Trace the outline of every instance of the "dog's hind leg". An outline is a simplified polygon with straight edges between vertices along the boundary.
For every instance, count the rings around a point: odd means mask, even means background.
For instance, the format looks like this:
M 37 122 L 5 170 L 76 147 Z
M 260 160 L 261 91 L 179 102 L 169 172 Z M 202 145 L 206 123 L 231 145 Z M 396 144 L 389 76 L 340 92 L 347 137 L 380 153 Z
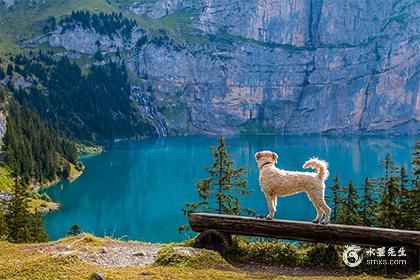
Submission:
M 321 204 L 318 202 L 320 201 L 313 203 L 316 209 L 317 214 L 316 218 L 311 222 L 315 223 L 319 223 L 324 212 L 323 212 Z
M 319 223 L 322 216 L 324 212 L 322 208 L 322 203 L 321 205 L 322 199 L 317 198 L 319 196 L 311 192 L 307 192 L 308 197 L 314 206 L 316 210 L 317 214 L 315 219 L 311 222 L 315 223 Z
M 331 208 L 326 204 L 325 200 L 322 200 L 321 205 L 323 210 L 325 214 L 325 219 L 320 223 L 327 224 L 328 224 L 330 220 Z

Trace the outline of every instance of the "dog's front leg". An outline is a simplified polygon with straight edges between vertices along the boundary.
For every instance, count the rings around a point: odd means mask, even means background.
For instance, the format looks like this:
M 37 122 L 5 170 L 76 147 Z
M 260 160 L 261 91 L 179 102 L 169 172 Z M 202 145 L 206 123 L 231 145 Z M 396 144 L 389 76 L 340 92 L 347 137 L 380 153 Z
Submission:
M 265 195 L 266 197 L 267 202 L 269 211 L 269 213 L 266 218 L 270 220 L 273 219 L 276 211 L 277 197 L 275 196 Z

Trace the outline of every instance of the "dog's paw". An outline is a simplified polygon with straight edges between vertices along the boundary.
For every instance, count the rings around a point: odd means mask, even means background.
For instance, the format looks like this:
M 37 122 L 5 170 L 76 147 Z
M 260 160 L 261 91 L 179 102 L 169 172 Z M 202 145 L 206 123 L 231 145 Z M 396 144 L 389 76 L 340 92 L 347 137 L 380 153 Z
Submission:
M 315 219 L 311 222 L 317 224 L 319 223 L 319 219 Z
M 265 219 L 270 220 L 274 219 L 273 218 L 272 216 L 268 215 L 265 217 Z
M 320 223 L 326 225 L 330 222 L 329 221 L 325 221 L 325 220 Z

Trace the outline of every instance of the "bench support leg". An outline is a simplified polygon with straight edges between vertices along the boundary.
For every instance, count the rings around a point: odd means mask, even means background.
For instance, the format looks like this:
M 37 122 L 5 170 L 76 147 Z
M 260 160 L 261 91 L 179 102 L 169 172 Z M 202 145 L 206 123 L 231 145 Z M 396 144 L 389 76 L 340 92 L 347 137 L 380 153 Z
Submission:
M 205 230 L 198 235 L 195 241 L 195 246 L 196 248 L 200 248 L 212 250 L 218 252 L 221 256 L 226 257 L 228 249 L 232 244 L 232 239 L 230 234 L 228 234 L 214 230 Z

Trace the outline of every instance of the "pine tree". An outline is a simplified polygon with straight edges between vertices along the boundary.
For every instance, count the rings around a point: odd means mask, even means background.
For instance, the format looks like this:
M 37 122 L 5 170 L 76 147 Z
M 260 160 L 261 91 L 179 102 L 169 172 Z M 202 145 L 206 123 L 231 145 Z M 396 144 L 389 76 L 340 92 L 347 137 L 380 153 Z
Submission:
M 69 174 L 69 163 L 76 165 L 78 164 L 77 149 L 74 144 L 67 139 L 61 136 L 41 119 L 38 115 L 32 112 L 24 102 L 22 105 L 12 99 L 9 105 L 9 110 L 6 133 L 4 137 L 4 144 L 2 148 L 5 152 L 5 163 L 15 172 L 17 176 L 34 178 L 36 182 L 45 182 L 45 180 L 52 180 L 58 177 Z
M 16 177 L 12 192 L 12 198 L 8 206 L 8 211 L 5 216 L 8 233 L 8 240 L 15 243 L 43 242 L 47 241 L 47 235 L 44 228 L 42 217 L 39 213 L 31 214 L 28 209 L 28 196 L 26 188 L 27 181 L 23 180 L 19 181 L 20 180 Z
M 410 229 L 420 230 L 420 221 L 419 217 L 420 209 L 420 140 L 417 140 L 416 143 L 415 150 L 412 157 L 412 170 L 411 172 L 413 177 L 411 181 L 412 186 L 411 187 L 408 194 L 408 204 L 410 205 L 410 209 L 408 214 L 407 221 L 411 221 Z
M 13 67 L 10 63 L 9 65 L 8 63 L 6 72 L 8 76 L 12 76 L 13 74 Z
M 81 228 L 76 224 L 73 224 L 70 228 L 68 232 L 67 233 L 68 236 L 75 236 L 81 234 L 82 232 Z
M 100 50 L 97 50 L 94 55 L 94 58 L 99 61 L 103 61 L 104 58 Z
M 42 218 L 42 214 L 38 212 L 29 215 L 29 227 L 30 229 L 28 239 L 24 242 L 34 243 L 43 242 L 47 242 L 48 240 L 48 236 L 45 230 L 45 226 Z
M 360 219 L 358 211 L 359 206 L 357 201 L 359 197 L 358 193 L 352 181 L 349 181 L 348 185 L 347 185 L 345 201 L 343 207 L 343 223 L 346 224 L 352 225 L 356 225 L 360 223 Z
M 374 220 L 376 211 L 375 210 L 376 206 L 376 202 L 371 193 L 372 184 L 367 176 L 363 185 L 363 196 L 360 203 L 360 216 L 362 225 L 367 226 L 373 226 L 375 221 Z
M 4 215 L 3 211 L 0 207 L 0 240 L 7 236 L 8 232 L 7 224 L 6 223 L 6 219 Z
M 412 156 L 412 171 L 413 175 L 417 180 L 420 176 L 420 140 L 417 140 L 416 142 L 415 149 Z
M 409 228 L 412 223 L 410 220 L 411 205 L 410 204 L 410 192 L 407 186 L 408 182 L 409 182 L 408 175 L 406 170 L 403 166 L 400 170 L 399 179 L 399 193 L 398 202 L 399 208 L 398 206 L 399 211 L 396 226 L 398 228 L 404 229 L 405 228 Z
M 28 209 L 28 201 L 26 189 L 24 185 L 20 183 L 18 178 L 16 177 L 12 192 L 12 198 L 8 206 L 8 211 L 6 215 L 9 239 L 11 242 L 20 243 L 28 241 L 29 231 L 29 226 L 30 222 L 27 207 Z
M 395 176 L 397 170 L 391 157 L 389 153 L 387 153 L 385 159 L 382 164 L 385 170 L 384 177 L 378 179 L 380 185 L 381 193 L 380 197 L 382 202 L 379 205 L 379 212 L 378 221 L 380 226 L 385 227 L 391 228 L 395 228 L 397 223 L 399 208 L 398 210 L 399 184 L 399 180 L 398 176 Z
M 186 208 L 182 209 L 185 215 L 198 211 L 203 211 L 236 215 L 241 213 L 254 214 L 254 210 L 241 208 L 240 203 L 239 196 L 248 195 L 252 191 L 247 189 L 247 182 L 245 178 L 247 169 L 243 168 L 233 169 L 234 163 L 231 156 L 227 151 L 224 137 L 220 137 L 218 147 L 211 147 L 212 154 L 214 161 L 211 167 L 206 169 L 210 176 L 211 177 L 203 179 L 196 184 L 197 191 L 201 202 L 195 203 L 187 203 Z M 185 230 L 185 226 L 180 226 L 179 231 Z
M 2 67 L 0 67 L 0 80 L 3 80 L 6 76 L 6 74 Z
M 331 212 L 333 222 L 337 223 L 338 213 L 340 209 L 342 200 L 340 197 L 340 189 L 341 189 L 338 175 L 337 173 L 333 180 L 334 184 L 335 185 L 330 186 L 330 188 L 332 192 L 331 203 L 332 201 L 332 214 Z
M 384 167 L 385 174 L 384 180 L 389 180 L 392 175 L 394 174 L 395 170 L 395 168 L 394 163 L 390 154 L 388 153 L 387 153 L 384 160 L 381 164 L 382 167 Z

